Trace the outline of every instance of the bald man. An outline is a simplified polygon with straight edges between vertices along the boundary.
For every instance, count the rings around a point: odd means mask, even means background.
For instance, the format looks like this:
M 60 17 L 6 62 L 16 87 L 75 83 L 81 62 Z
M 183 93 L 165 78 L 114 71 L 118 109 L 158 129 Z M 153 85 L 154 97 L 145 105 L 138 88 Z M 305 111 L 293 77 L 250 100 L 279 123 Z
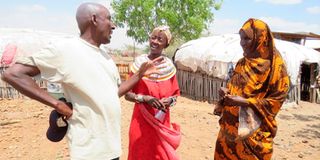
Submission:
M 109 55 L 98 47 L 102 44 L 106 44 L 110 42 L 112 31 L 115 27 L 107 8 L 99 4 L 91 3 L 85 3 L 80 5 L 77 11 L 76 16 L 77 21 L 80 32 L 80 37 L 66 39 L 51 44 L 39 52 L 28 57 L 24 57 L 20 59 L 11 67 L 5 71 L 2 78 L 22 93 L 53 108 L 67 119 L 68 124 L 67 140 L 68 138 L 71 159 L 102 160 L 119 159 L 121 153 L 120 122 L 120 102 L 119 97 L 123 95 L 133 87 L 144 75 L 148 75 L 152 73 L 157 73 L 156 61 L 161 61 L 159 59 L 145 63 L 138 73 L 134 75 L 127 81 L 120 84 L 120 77 L 116 66 Z M 72 110 L 64 103 L 52 97 L 35 83 L 32 77 L 40 74 L 42 78 L 52 82 L 57 82 L 62 84 L 65 98 L 74 105 Z

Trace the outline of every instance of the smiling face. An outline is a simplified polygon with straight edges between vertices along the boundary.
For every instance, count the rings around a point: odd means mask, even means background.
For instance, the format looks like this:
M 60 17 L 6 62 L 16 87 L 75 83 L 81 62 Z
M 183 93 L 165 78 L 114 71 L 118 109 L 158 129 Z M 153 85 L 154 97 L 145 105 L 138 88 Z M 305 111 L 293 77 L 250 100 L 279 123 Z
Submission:
M 150 52 L 152 54 L 158 54 L 160 55 L 162 53 L 163 49 L 167 47 L 168 41 L 166 36 L 164 32 L 157 30 L 155 31 L 153 31 L 149 38 Z

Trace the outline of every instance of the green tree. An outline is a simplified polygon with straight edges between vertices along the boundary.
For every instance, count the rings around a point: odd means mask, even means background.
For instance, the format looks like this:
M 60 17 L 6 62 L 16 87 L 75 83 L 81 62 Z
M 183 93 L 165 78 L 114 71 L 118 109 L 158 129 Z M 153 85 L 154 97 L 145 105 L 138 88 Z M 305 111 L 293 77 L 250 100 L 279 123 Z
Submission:
M 197 38 L 201 35 L 202 31 L 208 28 L 209 23 L 213 21 L 213 9 L 218 10 L 222 4 L 223 0 L 217 2 L 214 0 L 114 0 L 112 4 L 113 9 L 115 10 L 114 21 L 119 27 L 124 27 L 126 24 L 128 28 L 127 33 L 128 36 L 131 37 L 140 43 L 146 42 L 148 39 L 148 35 L 152 30 L 155 26 L 164 25 L 168 25 L 173 35 L 173 37 L 181 40 L 186 41 Z

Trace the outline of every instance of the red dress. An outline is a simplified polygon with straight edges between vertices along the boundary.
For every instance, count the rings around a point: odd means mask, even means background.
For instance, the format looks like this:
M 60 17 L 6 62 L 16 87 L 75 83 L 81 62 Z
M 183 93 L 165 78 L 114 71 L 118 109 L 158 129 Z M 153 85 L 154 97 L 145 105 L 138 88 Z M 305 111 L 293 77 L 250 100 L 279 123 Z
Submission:
M 162 123 L 157 120 L 154 116 L 158 110 L 150 106 L 146 103 L 135 103 L 134 109 L 132 117 L 131 122 L 129 133 L 129 149 L 128 160 L 170 160 L 179 159 L 175 151 L 179 145 L 181 137 L 179 125 L 175 124 L 170 124 L 170 109 L 168 109 L 166 113 L 164 122 Z M 178 96 L 180 91 L 177 80 L 175 74 L 175 67 L 173 75 L 160 80 L 161 79 L 150 79 L 145 77 L 139 81 L 132 91 L 137 94 L 146 95 L 150 95 L 156 98 L 166 98 L 172 96 Z M 170 62 L 173 66 L 171 60 Z

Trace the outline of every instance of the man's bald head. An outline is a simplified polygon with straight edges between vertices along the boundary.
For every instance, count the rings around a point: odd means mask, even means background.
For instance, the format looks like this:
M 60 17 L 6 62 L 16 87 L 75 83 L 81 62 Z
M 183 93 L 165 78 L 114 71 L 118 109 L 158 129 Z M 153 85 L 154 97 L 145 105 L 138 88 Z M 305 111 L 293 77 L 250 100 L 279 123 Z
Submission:
M 109 12 L 107 8 L 100 4 L 94 3 L 83 3 L 78 7 L 76 15 L 76 19 L 78 24 L 79 30 L 80 28 L 80 33 L 83 34 L 89 25 L 91 21 L 91 19 L 93 15 L 97 15 L 103 11 L 104 10 L 106 10 L 106 13 L 109 14 Z

